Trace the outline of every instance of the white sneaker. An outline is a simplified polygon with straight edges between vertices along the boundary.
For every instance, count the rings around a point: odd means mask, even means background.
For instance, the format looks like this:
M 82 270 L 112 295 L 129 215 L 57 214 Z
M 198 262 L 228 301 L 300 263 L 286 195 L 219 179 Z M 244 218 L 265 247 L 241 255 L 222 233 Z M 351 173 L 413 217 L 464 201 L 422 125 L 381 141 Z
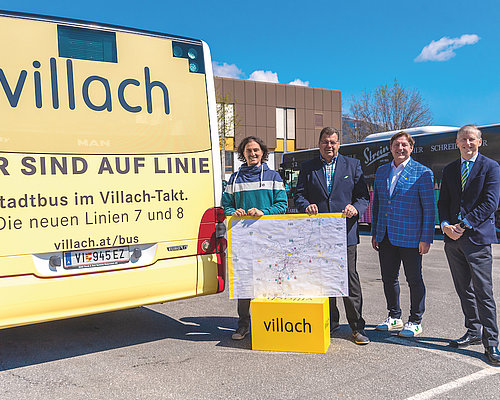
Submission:
M 389 317 L 380 324 L 376 326 L 376 330 L 383 331 L 388 331 L 397 330 L 403 328 L 403 323 L 402 319 Z
M 404 326 L 403 330 L 399 331 L 399 336 L 404 337 L 413 337 L 418 335 L 422 333 L 422 328 L 421 324 L 417 324 L 412 322 L 407 322 Z

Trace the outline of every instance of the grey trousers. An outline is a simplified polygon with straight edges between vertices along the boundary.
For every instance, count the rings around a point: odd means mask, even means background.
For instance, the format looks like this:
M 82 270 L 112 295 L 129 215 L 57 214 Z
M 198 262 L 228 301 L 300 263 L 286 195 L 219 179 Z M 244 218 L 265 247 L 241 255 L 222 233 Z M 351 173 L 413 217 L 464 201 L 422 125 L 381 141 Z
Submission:
M 491 245 L 475 245 L 467 238 L 461 238 L 455 241 L 449 241 L 445 243 L 445 252 L 451 272 L 456 291 L 459 297 L 463 313 L 465 317 L 465 326 L 471 335 L 482 335 L 482 340 L 485 347 L 498 346 L 498 331 L 496 307 L 493 295 L 492 280 L 492 254 Z
M 343 301 L 347 319 L 351 329 L 354 331 L 362 331 L 365 327 L 365 321 L 362 317 L 362 305 L 363 301 L 359 276 L 356 269 L 357 253 L 357 245 L 350 245 L 347 249 L 348 273 L 348 284 L 349 296 L 341 298 Z M 339 323 L 340 314 L 336 304 L 336 298 L 332 296 L 329 300 L 330 310 L 330 319 L 331 323 Z
M 249 328 L 250 324 L 250 305 L 251 299 L 238 299 L 238 313 L 239 317 L 238 324 L 238 328 Z

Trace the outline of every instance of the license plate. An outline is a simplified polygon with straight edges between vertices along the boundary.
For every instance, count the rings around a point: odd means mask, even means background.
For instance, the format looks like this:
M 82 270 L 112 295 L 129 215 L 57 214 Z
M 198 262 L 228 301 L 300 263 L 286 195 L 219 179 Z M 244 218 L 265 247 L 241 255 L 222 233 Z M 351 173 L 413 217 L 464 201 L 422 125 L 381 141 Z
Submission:
M 64 252 L 64 263 L 63 267 L 66 269 L 74 269 L 96 267 L 119 264 L 128 262 L 130 258 L 129 247 L 117 247 L 115 248 L 99 249 L 80 251 Z

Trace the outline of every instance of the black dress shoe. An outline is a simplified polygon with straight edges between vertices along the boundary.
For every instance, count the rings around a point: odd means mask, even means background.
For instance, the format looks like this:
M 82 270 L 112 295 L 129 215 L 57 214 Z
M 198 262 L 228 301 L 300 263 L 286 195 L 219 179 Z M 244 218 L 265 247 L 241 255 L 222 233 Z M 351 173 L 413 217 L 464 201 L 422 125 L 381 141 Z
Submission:
M 460 338 L 455 340 L 451 340 L 448 346 L 456 348 L 465 347 L 470 345 L 474 345 L 481 344 L 482 340 L 481 336 L 477 336 L 466 333 L 465 335 Z
M 490 347 L 485 347 L 485 354 L 490 364 L 495 366 L 500 365 L 500 353 L 497 346 L 488 346 Z

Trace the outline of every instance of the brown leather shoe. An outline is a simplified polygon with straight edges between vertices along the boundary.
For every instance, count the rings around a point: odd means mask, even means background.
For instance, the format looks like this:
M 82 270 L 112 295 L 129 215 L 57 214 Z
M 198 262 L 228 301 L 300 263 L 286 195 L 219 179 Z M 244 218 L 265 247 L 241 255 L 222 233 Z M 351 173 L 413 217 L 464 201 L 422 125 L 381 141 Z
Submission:
M 369 343 L 370 343 L 370 339 L 366 336 L 366 334 L 363 329 L 362 331 L 353 331 L 352 336 L 354 342 L 359 345 L 365 345 Z

